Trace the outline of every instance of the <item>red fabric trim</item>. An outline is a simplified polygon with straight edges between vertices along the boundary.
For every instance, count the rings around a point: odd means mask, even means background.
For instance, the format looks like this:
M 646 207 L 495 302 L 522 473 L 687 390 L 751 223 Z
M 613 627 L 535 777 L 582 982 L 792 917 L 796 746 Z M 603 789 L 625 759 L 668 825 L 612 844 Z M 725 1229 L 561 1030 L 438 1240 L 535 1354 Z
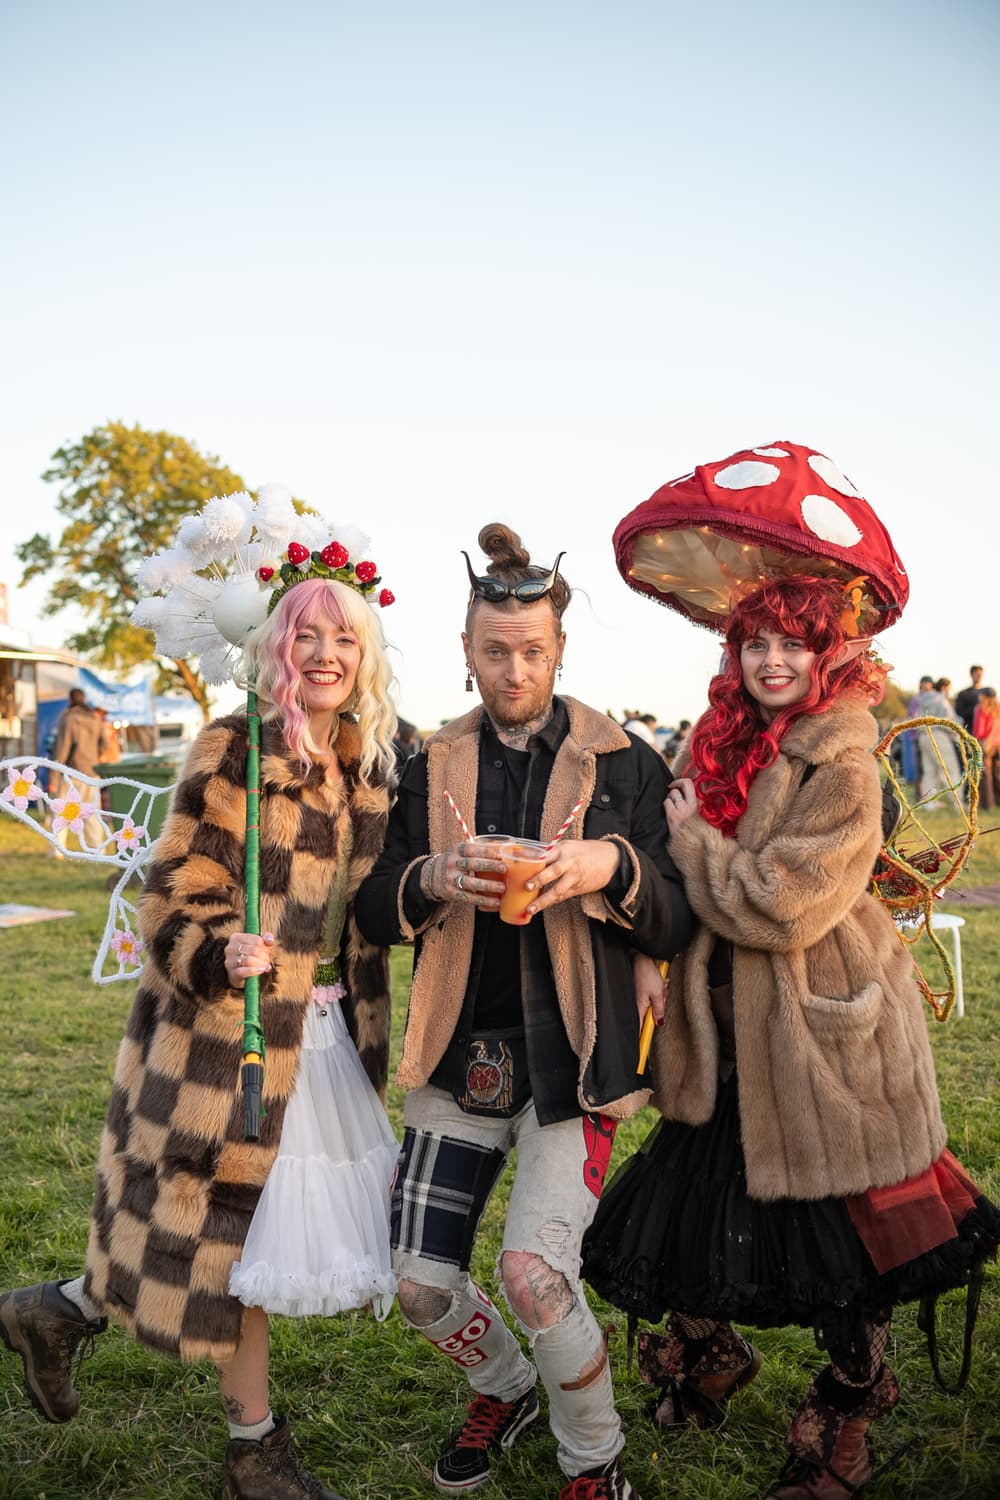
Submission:
M 953 1155 L 945 1148 L 940 1158 L 923 1173 L 888 1187 L 868 1189 L 867 1193 L 845 1199 L 853 1224 L 879 1274 L 884 1274 L 955 1238 L 957 1227 L 973 1208 L 981 1194 Z

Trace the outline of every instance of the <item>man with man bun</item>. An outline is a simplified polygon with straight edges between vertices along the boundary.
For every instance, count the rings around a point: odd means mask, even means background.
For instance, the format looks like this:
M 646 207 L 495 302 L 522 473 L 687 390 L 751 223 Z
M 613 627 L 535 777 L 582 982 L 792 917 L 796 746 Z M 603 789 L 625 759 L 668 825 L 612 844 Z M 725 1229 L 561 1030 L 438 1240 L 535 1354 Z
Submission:
M 662 806 L 670 778 L 661 756 L 600 712 L 554 691 L 566 641 L 561 622 L 572 593 L 557 568 L 533 567 L 517 535 L 495 523 L 481 530 L 478 541 L 491 560 L 483 576 L 466 560 L 471 589 L 462 639 L 469 692 L 476 682 L 483 702 L 438 732 L 405 765 L 383 853 L 355 899 L 358 922 L 369 942 L 415 945 L 414 974 L 399 1082 L 407 1090 L 404 1137 L 392 1200 L 393 1261 L 403 1317 L 464 1371 L 473 1390 L 467 1418 L 437 1458 L 432 1481 L 445 1494 L 472 1490 L 490 1479 L 490 1464 L 539 1414 L 536 1380 L 544 1384 L 565 1483 L 559 1500 L 639 1500 L 622 1467 L 623 1434 L 614 1403 L 607 1349 L 580 1282 L 580 1246 L 600 1198 L 617 1122 L 639 1110 L 650 1094 L 637 1070 L 641 1014 L 649 1006 L 662 1018 L 662 985 L 651 962 L 671 959 L 688 941 L 692 920 L 679 875 L 667 853 Z M 475 1232 L 512 1149 L 518 1156 L 498 1267 L 505 1297 L 534 1354 L 533 1363 L 469 1271 Z M 498 919 L 506 865 L 495 845 L 465 837 L 451 805 L 477 834 L 540 840 L 547 848 L 524 926 Z

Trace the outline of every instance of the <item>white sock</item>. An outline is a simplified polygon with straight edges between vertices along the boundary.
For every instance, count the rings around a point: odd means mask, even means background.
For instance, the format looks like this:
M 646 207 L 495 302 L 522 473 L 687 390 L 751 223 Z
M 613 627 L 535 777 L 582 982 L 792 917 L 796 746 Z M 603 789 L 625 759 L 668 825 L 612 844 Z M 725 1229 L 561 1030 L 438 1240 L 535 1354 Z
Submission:
M 270 1407 L 265 1415 L 259 1422 L 245 1425 L 232 1422 L 228 1423 L 230 1440 L 236 1439 L 248 1441 L 259 1441 L 271 1432 L 276 1425 Z
M 59 1290 L 62 1295 L 83 1313 L 88 1320 L 98 1319 L 101 1315 L 101 1310 L 84 1291 L 84 1276 L 59 1283 Z

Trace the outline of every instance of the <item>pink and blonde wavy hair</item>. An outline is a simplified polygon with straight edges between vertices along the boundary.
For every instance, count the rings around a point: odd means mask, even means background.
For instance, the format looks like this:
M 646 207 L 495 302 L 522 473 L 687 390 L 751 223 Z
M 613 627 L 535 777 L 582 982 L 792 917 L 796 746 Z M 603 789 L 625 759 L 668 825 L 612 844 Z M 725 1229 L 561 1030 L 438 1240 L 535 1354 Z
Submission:
M 833 579 L 797 577 L 769 582 L 739 603 L 728 618 L 722 670 L 709 683 L 709 707 L 691 731 L 689 774 L 694 783 L 703 818 L 730 837 L 747 806 L 748 791 L 758 773 L 774 761 L 784 734 L 797 717 L 821 713 L 835 698 L 851 693 L 871 705 L 880 701 L 887 670 L 867 652 L 837 666 L 835 657 L 848 639 L 840 617 L 846 605 L 842 586 Z M 769 725 L 764 724 L 759 705 L 744 689 L 740 647 L 764 628 L 801 641 L 815 654 L 808 693 L 796 703 L 779 711 Z
M 252 633 L 245 644 L 237 678 L 244 686 L 255 685 L 263 721 L 280 720 L 285 743 L 307 771 L 311 765 L 311 756 L 330 748 L 312 743 L 308 718 L 297 696 L 299 675 L 292 664 L 291 652 L 298 630 L 324 620 L 355 634 L 360 647 L 360 662 L 353 694 L 339 712 L 353 714 L 358 724 L 361 742 L 360 777 L 368 785 L 376 777 L 390 780 L 395 763 L 392 741 L 397 718 L 388 693 L 392 679 L 381 623 L 375 611 L 355 590 L 335 580 L 309 579 L 295 585 L 284 594 L 268 619 Z

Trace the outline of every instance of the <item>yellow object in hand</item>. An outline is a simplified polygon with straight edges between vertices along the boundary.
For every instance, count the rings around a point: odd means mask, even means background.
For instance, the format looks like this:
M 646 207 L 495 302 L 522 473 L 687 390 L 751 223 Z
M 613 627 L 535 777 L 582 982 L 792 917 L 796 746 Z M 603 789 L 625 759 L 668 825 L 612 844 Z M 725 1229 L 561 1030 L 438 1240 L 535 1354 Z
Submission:
M 644 1016 L 640 1033 L 637 1074 L 641 1075 L 646 1067 L 655 1025 L 653 1010 L 651 1005 Z
M 652 1005 L 650 1005 L 644 1016 L 640 1032 L 637 1074 L 642 1075 L 646 1067 L 654 1031 L 655 1023 Z M 667 976 L 669 964 L 665 961 L 660 963 L 659 967 L 665 983 Z

